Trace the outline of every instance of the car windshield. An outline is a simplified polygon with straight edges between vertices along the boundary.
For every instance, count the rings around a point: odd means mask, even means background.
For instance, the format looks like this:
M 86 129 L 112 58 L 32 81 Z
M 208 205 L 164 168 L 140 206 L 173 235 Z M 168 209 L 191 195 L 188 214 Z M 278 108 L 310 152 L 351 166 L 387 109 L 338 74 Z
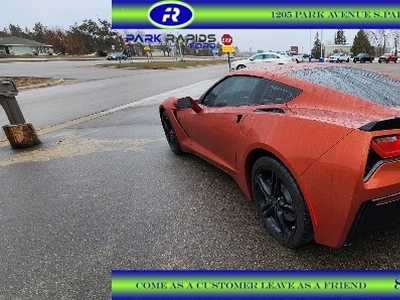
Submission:
M 400 90 L 400 82 L 393 79 L 387 76 L 364 69 L 349 67 L 332 67 L 330 68 L 321 68 L 298 70 L 290 72 L 289 75 L 306 80 L 338 90 L 354 96 L 366 99 L 378 104 L 391 107 L 400 105 L 400 99 L 397 92 Z

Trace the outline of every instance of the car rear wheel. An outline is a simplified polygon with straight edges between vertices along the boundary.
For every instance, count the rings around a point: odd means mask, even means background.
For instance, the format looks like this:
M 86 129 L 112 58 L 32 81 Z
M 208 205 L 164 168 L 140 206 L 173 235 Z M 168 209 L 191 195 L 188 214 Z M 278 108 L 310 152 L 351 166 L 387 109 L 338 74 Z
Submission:
M 274 158 L 264 156 L 258 159 L 254 164 L 251 177 L 252 191 L 254 200 L 263 222 L 270 234 L 281 244 L 289 248 L 297 248 L 312 240 L 313 236 L 312 225 L 310 215 L 302 193 L 295 180 L 287 168 Z
M 244 65 L 238 65 L 236 69 L 238 70 L 246 68 L 246 66 Z
M 168 143 L 171 150 L 177 155 L 179 155 L 183 153 L 179 144 L 179 142 L 176 135 L 166 111 L 165 110 L 162 114 L 161 119 L 162 124 L 166 137 Z

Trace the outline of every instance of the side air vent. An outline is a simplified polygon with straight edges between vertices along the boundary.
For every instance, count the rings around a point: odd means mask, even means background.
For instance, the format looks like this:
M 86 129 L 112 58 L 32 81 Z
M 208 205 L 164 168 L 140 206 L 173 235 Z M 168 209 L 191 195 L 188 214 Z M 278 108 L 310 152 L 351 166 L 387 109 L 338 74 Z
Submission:
M 254 112 L 258 112 L 275 113 L 279 113 L 283 114 L 286 112 L 282 109 L 278 108 L 258 108 L 254 110 Z

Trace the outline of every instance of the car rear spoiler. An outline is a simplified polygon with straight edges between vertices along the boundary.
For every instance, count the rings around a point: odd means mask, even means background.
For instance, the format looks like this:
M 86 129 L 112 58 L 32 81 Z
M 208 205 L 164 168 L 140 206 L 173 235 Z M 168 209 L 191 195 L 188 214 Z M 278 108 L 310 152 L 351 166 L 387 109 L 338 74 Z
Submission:
M 397 118 L 383 120 L 375 121 L 369 123 L 358 128 L 361 130 L 370 132 L 373 131 L 377 131 L 395 129 L 400 129 L 400 117 L 395 117 Z

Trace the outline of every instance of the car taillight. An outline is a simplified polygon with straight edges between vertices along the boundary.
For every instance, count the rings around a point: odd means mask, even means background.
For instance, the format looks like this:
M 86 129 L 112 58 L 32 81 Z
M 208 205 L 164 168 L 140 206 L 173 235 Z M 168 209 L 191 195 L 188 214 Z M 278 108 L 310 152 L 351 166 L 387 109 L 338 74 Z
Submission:
M 400 135 L 392 135 L 394 136 L 377 137 L 373 138 L 372 141 L 371 146 L 374 151 L 382 158 L 384 159 L 393 157 L 400 156 Z

